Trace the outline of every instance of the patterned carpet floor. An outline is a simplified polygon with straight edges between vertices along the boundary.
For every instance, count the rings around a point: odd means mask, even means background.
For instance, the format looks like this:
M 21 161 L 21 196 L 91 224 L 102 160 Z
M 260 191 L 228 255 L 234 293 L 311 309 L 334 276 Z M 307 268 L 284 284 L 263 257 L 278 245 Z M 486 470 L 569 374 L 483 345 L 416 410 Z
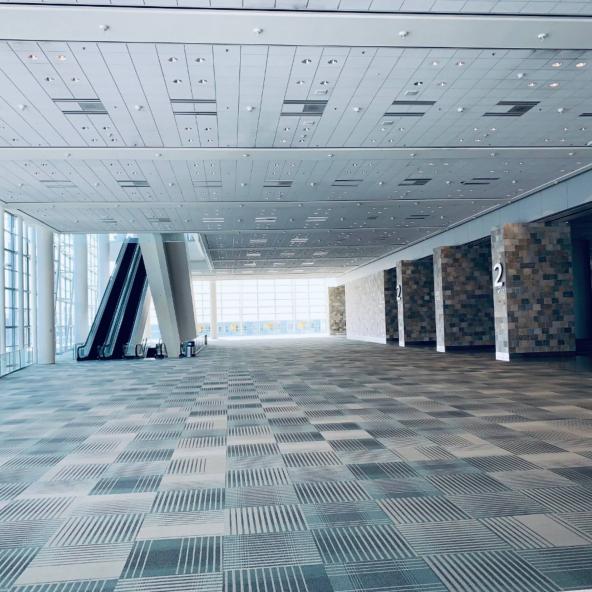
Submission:
M 0 592 L 396 592 L 547 592 L 592 588 L 592 373 L 552 364 L 500 363 L 485 355 L 446 354 L 329 339 L 219 342 L 191 360 L 64 363 L 51 367 L 33 367 L 0 380 Z

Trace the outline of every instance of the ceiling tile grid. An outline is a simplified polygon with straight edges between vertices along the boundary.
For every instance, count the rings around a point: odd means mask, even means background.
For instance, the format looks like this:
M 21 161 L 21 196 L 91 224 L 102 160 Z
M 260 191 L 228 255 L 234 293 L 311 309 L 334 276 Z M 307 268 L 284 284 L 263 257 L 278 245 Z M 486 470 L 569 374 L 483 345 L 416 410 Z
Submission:
M 320 48 L 261 46 L 211 46 L 159 44 L 2 42 L 0 46 L 0 146 L 253 147 L 299 148 L 304 147 L 481 146 L 541 146 L 550 145 L 585 146 L 592 141 L 592 133 L 587 124 L 592 113 L 592 52 L 549 50 L 447 50 L 379 48 Z

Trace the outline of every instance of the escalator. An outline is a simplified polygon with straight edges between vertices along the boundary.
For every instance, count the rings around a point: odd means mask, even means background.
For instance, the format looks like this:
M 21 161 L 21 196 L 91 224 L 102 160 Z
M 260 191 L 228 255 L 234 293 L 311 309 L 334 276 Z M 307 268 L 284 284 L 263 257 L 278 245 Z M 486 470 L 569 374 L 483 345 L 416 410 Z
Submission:
M 145 266 L 137 239 L 127 239 L 122 246 L 112 275 L 85 343 L 77 347 L 76 354 L 77 360 L 115 359 L 127 357 L 130 339 L 141 316 L 147 289 L 147 276 Z M 136 349 L 132 343 L 131 351 Z

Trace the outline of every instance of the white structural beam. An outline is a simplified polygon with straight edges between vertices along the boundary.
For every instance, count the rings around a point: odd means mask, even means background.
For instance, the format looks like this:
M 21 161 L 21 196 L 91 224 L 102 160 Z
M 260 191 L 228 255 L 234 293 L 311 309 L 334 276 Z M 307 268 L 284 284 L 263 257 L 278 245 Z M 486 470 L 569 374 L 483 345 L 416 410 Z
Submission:
M 55 363 L 56 346 L 55 333 L 54 266 L 54 232 L 46 227 L 38 226 L 36 230 L 37 241 L 37 359 L 39 364 L 51 364 Z
M 146 8 L 107 6 L 95 7 L 20 5 L 0 5 L 0 39 L 17 40 L 136 42 L 268 45 L 422 47 L 553 49 L 592 49 L 592 19 L 583 17 L 559 18 L 540 16 L 524 16 L 395 14 L 268 11 L 250 11 Z
M 89 329 L 88 287 L 88 259 L 87 234 L 79 234 L 73 236 L 73 285 L 74 307 L 74 328 L 75 342 L 80 343 L 85 341 L 87 337 Z
M 173 161 L 230 160 L 244 159 L 288 162 L 296 160 L 315 161 L 326 159 L 344 160 L 357 159 L 391 160 L 434 159 L 481 159 L 487 156 L 503 158 L 544 158 L 553 159 L 570 156 L 592 157 L 592 146 L 521 146 L 517 147 L 447 147 L 335 148 L 197 148 L 175 147 L 150 148 L 136 147 L 84 147 L 68 148 L 42 147 L 0 148 L 0 161 L 54 160 L 58 161 L 93 160 L 124 160 L 128 159 Z
M 179 353 L 180 338 L 174 304 L 173 291 L 169 277 L 167 260 L 164 242 L 160 234 L 139 234 L 140 246 L 147 274 L 150 291 L 153 300 L 162 339 L 165 344 L 169 356 L 174 357 Z

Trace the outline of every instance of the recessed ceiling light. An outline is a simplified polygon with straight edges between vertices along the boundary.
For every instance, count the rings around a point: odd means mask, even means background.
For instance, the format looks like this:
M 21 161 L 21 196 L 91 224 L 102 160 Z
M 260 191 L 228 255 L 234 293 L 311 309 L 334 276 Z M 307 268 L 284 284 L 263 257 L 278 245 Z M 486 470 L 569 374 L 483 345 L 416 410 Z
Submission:
M 525 77 L 525 73 L 521 72 L 518 72 L 520 73 L 516 73 L 518 74 L 516 75 L 518 79 L 521 79 Z
M 363 109 L 361 107 L 357 106 L 355 107 L 353 107 L 353 111 L 355 112 L 359 112 Z
M 443 87 L 447 85 L 447 82 L 443 81 L 442 81 L 437 84 L 441 87 Z
M 457 112 L 461 113 L 465 111 L 465 108 L 461 106 L 460 105 L 457 109 Z
M 402 30 L 398 33 L 401 38 L 405 38 L 409 35 L 409 31 L 405 30 Z
M 321 82 L 320 80 L 320 85 L 325 86 L 330 84 L 330 82 L 326 80 L 322 80 Z
M 201 57 L 197 57 L 195 60 L 195 62 L 200 63 L 202 63 L 206 61 L 205 58 Z
M 528 83 L 528 87 L 533 88 L 537 86 L 537 83 L 532 81 Z
M 432 66 L 434 66 L 434 67 L 439 65 L 439 62 L 435 60 L 432 62 Z
M 67 58 L 66 57 L 64 54 L 61 54 L 57 56 L 58 61 L 66 61 Z
M 253 33 L 257 34 L 261 34 L 263 33 L 263 29 L 258 27 L 254 27 L 256 28 L 253 28 Z
M 554 68 L 560 68 L 562 65 L 562 63 L 560 62 L 554 62 L 550 65 Z
M 296 81 L 296 84 L 299 85 L 304 85 L 305 83 L 305 81 L 303 80 L 300 80 Z
M 587 63 L 585 62 L 579 62 L 576 64 L 576 68 L 582 68 L 586 67 Z
M 333 65 L 338 63 L 338 60 L 336 59 L 329 59 L 328 62 L 328 64 Z
M 306 58 L 301 61 L 302 64 L 309 64 L 313 61 L 311 59 L 307 58 Z
M 199 79 L 197 82 L 202 85 L 207 84 L 208 80 L 206 79 Z
M 141 111 L 143 108 L 143 106 L 141 105 L 134 105 L 134 109 L 137 111 Z
M 249 106 L 246 106 L 246 111 L 251 112 L 255 109 L 255 107 L 251 105 L 247 105 Z
M 100 24 L 99 27 L 99 29 L 105 32 L 109 30 L 110 29 L 110 25 L 106 24 Z
M 175 84 L 182 84 L 182 79 L 173 79 L 172 83 L 173 82 Z
M 55 81 L 55 78 L 51 77 L 52 76 L 49 76 L 45 77 L 45 79 L 46 82 L 51 82 Z
M 173 63 L 177 62 L 178 60 L 179 59 L 173 56 L 168 58 L 168 62 Z
M 33 60 L 38 60 L 38 56 L 35 54 L 30 54 L 29 56 L 28 54 L 28 59 Z
M 465 62 L 461 60 L 457 62 L 456 61 L 456 66 L 461 67 L 465 65 Z
M 548 85 L 551 88 L 557 88 L 561 85 L 557 82 L 553 82 Z
M 548 33 L 544 32 L 537 34 L 537 38 L 540 40 L 543 40 L 547 38 L 548 38 Z

